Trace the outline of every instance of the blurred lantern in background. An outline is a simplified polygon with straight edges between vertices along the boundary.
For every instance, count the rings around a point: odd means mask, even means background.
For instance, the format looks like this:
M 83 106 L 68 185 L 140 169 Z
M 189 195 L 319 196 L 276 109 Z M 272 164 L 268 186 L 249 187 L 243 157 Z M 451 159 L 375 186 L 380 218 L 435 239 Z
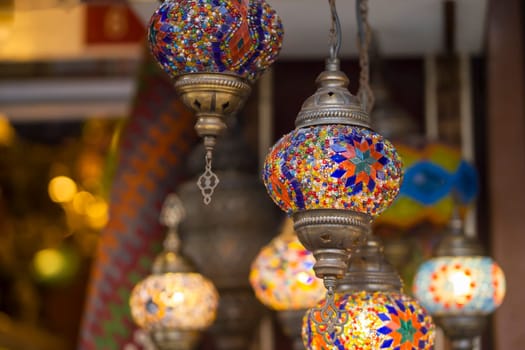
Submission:
M 389 225 L 403 230 L 407 230 L 425 222 L 443 226 L 449 221 L 456 202 L 459 201 L 460 206 L 467 206 L 473 201 L 478 192 L 478 181 L 475 168 L 463 159 L 459 150 L 440 143 L 430 143 L 420 147 L 413 147 L 403 144 L 396 145 L 405 167 L 405 174 L 399 195 L 390 208 L 383 213 L 375 222 L 379 225 Z
M 323 297 L 324 291 L 323 281 L 315 276 L 313 269 L 315 258 L 300 242 L 293 229 L 293 223 L 291 219 L 286 219 L 282 232 L 262 249 L 252 264 L 250 275 L 250 282 L 258 299 L 269 308 L 276 310 L 280 321 L 286 334 L 292 338 L 294 350 L 303 349 L 301 337 L 301 325 L 305 310 L 313 306 Z
M 190 350 L 195 348 L 200 338 L 201 332 L 210 326 L 215 319 L 218 302 L 218 294 L 212 282 L 197 272 L 190 262 L 179 253 L 180 246 L 177 230 L 178 225 L 185 215 L 183 205 L 175 195 L 171 194 L 166 199 L 160 216 L 162 224 L 169 228 L 164 243 L 164 250 L 156 257 L 152 270 L 152 274 L 137 284 L 133 289 L 129 302 L 133 319 L 137 325 L 148 332 L 152 340 L 160 350 Z
M 421 265 L 414 279 L 413 290 L 415 295 L 426 309 L 432 314 L 437 323 L 452 341 L 452 349 L 457 350 L 474 350 L 474 339 L 481 335 L 487 321 L 487 316 L 493 312 L 503 301 L 506 287 L 504 274 L 501 269 L 490 257 L 484 256 L 481 247 L 475 238 L 466 236 L 463 231 L 462 222 L 457 213 L 451 221 L 449 232 L 443 238 L 436 250 L 436 257 L 429 260 Z

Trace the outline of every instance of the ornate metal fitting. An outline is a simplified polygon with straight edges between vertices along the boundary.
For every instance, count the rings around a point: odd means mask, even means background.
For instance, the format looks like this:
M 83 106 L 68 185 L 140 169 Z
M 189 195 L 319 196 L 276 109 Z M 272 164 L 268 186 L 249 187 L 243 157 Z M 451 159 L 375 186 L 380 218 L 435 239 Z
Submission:
M 302 244 L 315 255 L 316 261 L 314 268 L 317 277 L 323 278 L 332 276 L 336 278 L 341 278 L 346 272 L 348 265 L 349 252 L 363 243 L 370 229 L 370 225 L 371 219 L 368 215 L 352 211 L 333 209 L 316 209 L 312 210 L 306 210 L 297 212 L 293 214 L 294 228 Z
M 180 242 L 177 230 L 178 226 L 185 216 L 185 210 L 178 196 L 174 194 L 169 194 L 164 201 L 159 220 L 161 224 L 168 227 L 166 237 L 163 243 L 163 251 L 156 257 L 151 271 L 155 274 L 186 272 L 194 272 L 195 268 L 191 262 L 183 256 L 179 254 L 180 248 Z
M 335 303 L 335 290 L 337 283 L 337 279 L 331 275 L 324 278 L 325 286 L 327 290 L 325 298 L 325 303 L 319 307 L 312 308 L 314 324 L 320 334 L 322 334 L 324 339 L 327 344 L 331 344 L 335 338 L 342 334 L 345 325 L 349 320 L 349 314 L 344 310 L 340 310 Z
M 200 332 L 192 330 L 154 330 L 150 332 L 150 334 L 152 340 L 159 350 L 190 350 L 194 349 L 200 339 Z
M 474 348 L 473 339 L 481 335 L 486 325 L 487 321 L 486 315 L 478 314 L 463 314 L 465 315 L 449 316 L 432 315 L 435 321 L 443 330 L 452 343 L 452 350 L 473 350 Z
M 185 105 L 194 110 L 197 118 L 195 129 L 199 136 L 203 137 L 206 149 L 209 151 L 206 156 L 206 170 L 198 184 L 203 194 L 205 203 L 209 205 L 214 188 L 219 184 L 218 178 L 211 169 L 212 152 L 215 146 L 217 137 L 226 129 L 225 118 L 238 112 L 243 105 L 251 91 L 250 85 L 240 77 L 233 75 L 221 73 L 193 73 L 180 76 L 175 82 L 175 88 Z
M 402 280 L 391 264 L 386 259 L 383 252 L 383 248 L 378 237 L 370 235 L 364 245 L 356 250 L 356 252 L 350 257 L 348 270 L 345 275 L 338 283 L 337 291 L 341 293 L 346 292 L 369 291 L 369 292 L 384 291 L 400 291 L 402 287 Z
M 352 125 L 367 128 L 371 128 L 369 114 L 361 108 L 361 104 L 358 98 L 350 93 L 348 89 L 349 80 L 343 71 L 336 70 L 326 70 L 319 75 L 316 81 L 318 86 L 318 90 L 304 102 L 295 122 L 296 128 L 301 128 L 315 125 L 338 124 Z M 336 64 L 332 63 L 331 69 L 338 68 Z

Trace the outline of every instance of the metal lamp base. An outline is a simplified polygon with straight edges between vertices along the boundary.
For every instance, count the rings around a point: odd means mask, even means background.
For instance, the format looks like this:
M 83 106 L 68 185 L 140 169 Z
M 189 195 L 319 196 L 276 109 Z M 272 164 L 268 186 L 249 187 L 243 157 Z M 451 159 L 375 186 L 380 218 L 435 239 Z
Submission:
M 371 219 L 368 215 L 347 210 L 331 209 L 315 209 L 296 212 L 293 216 L 294 224 L 294 228 L 297 233 L 299 239 L 306 248 L 311 251 L 316 259 L 316 263 L 313 267 L 317 277 L 322 278 L 330 276 L 338 278 L 342 278 L 347 270 L 349 257 L 351 250 L 363 244 L 370 231 L 370 225 Z
M 151 339 L 156 346 L 160 350 L 191 350 L 195 348 L 200 339 L 200 332 L 192 330 L 185 331 L 181 330 L 157 330 L 150 332 Z
M 244 103 L 251 91 L 251 86 L 243 79 L 235 75 L 220 73 L 193 73 L 180 76 L 175 82 L 175 88 L 185 105 L 196 112 L 197 121 L 195 128 L 199 136 L 204 137 L 205 146 L 209 148 L 213 148 L 215 144 L 215 139 L 226 129 L 226 125 L 224 121 L 225 117 L 237 113 Z

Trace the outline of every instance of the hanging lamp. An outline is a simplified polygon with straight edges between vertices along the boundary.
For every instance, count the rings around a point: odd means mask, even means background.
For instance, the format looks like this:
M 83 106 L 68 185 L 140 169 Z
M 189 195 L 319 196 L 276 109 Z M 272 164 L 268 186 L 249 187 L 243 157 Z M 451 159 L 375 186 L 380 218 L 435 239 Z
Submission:
M 456 212 L 450 223 L 450 231 L 439 244 L 434 258 L 422 264 L 419 268 L 414 279 L 413 288 L 414 294 L 424 307 L 431 313 L 438 324 L 452 341 L 452 350 L 474 350 L 474 341 L 476 337 L 480 336 L 487 323 L 487 317 L 503 302 L 506 286 L 503 271 L 490 257 L 484 256 L 482 248 L 477 240 L 464 234 L 462 221 Z
M 156 257 L 152 270 L 152 274 L 137 284 L 132 291 L 129 302 L 133 319 L 137 325 L 148 332 L 153 342 L 159 350 L 193 350 L 200 339 L 200 332 L 210 326 L 215 318 L 218 305 L 218 294 L 212 282 L 197 272 L 191 263 L 183 256 L 179 254 L 180 243 L 177 232 L 177 227 L 184 216 L 184 208 L 176 195 L 172 194 L 166 198 L 161 214 L 160 222 L 169 228 L 164 243 L 164 250 Z
M 195 111 L 197 119 L 195 129 L 203 139 L 207 151 L 205 155 L 205 171 L 199 179 L 198 184 L 206 204 L 210 203 L 212 194 L 220 179 L 212 170 L 212 153 L 218 136 L 226 129 L 225 118 L 238 112 L 251 92 L 251 84 L 276 60 L 281 47 L 283 32 L 281 21 L 274 10 L 263 0 L 165 0 L 151 18 L 148 37 L 151 50 L 155 59 L 173 80 L 176 90 L 185 104 Z
M 287 218 L 283 226 L 282 232 L 270 242 L 267 246 L 263 247 L 251 265 L 250 282 L 257 298 L 268 307 L 276 311 L 277 315 L 285 334 L 292 339 L 294 350 L 304 349 L 301 337 L 301 331 L 302 319 L 307 309 L 316 305 L 323 296 L 324 292 L 323 282 L 316 277 L 312 268 L 316 260 L 310 251 L 306 250 L 299 240 L 293 229 L 293 223 L 291 219 Z
M 322 312 L 326 314 L 322 321 L 329 325 L 328 330 L 341 329 L 343 325 L 337 323 L 340 312 L 332 303 L 337 279 L 343 277 L 346 271 L 349 252 L 362 242 L 370 230 L 371 221 L 391 204 L 399 190 L 402 174 L 401 161 L 393 145 L 379 134 L 371 130 L 368 113 L 372 98 L 368 85 L 367 40 L 362 43 L 361 66 L 362 72 L 360 100 L 348 91 L 348 78 L 339 68 L 338 55 L 341 43 L 341 28 L 334 0 L 329 0 L 332 17 L 332 25 L 330 43 L 330 57 L 327 61 L 325 70 L 317 78 L 318 91 L 305 101 L 296 119 L 296 129 L 281 138 L 271 149 L 265 161 L 263 176 L 269 195 L 281 209 L 289 214 L 294 219 L 294 227 L 302 244 L 311 251 L 316 259 L 314 269 L 317 276 L 323 279 L 327 292 L 327 301 Z M 359 21 L 366 20 L 366 1 L 357 1 Z
M 321 350 L 335 348 L 341 350 L 358 350 L 393 349 L 428 350 L 433 349 L 434 339 L 434 326 L 431 318 L 421 306 L 412 298 L 402 292 L 402 281 L 392 266 L 386 261 L 381 244 L 375 236 L 371 236 L 364 247 L 358 249 L 356 253 L 350 258 L 348 270 L 343 279 L 339 281 L 334 304 L 340 309 L 347 310 L 348 316 L 339 321 L 344 325 L 340 333 L 327 333 L 325 328 L 317 327 L 323 316 L 319 311 L 327 301 L 322 300 L 317 308 L 310 309 L 305 316 L 302 330 L 304 345 L 307 350 Z

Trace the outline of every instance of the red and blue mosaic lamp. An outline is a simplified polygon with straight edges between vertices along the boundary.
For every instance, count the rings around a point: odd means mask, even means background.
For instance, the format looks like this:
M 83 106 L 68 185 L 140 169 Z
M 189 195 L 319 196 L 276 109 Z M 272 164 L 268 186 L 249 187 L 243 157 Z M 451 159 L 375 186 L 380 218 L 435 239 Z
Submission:
M 414 279 L 413 288 L 414 295 L 433 316 L 445 333 L 451 339 L 453 350 L 474 350 L 474 339 L 481 334 L 486 325 L 488 315 L 492 313 L 504 300 L 506 286 L 505 279 L 502 269 L 490 257 L 485 256 L 477 240 L 464 234 L 461 220 L 457 214 L 451 221 L 450 231 L 439 244 L 436 251 L 436 257 L 422 264 L 419 268 Z
M 218 136 L 226 129 L 225 118 L 236 113 L 242 106 L 251 90 L 250 84 L 258 78 L 277 58 L 282 44 L 283 28 L 280 20 L 275 11 L 263 0 L 165 0 L 151 18 L 149 26 L 149 42 L 152 54 L 162 68 L 173 80 L 177 91 L 184 103 L 196 113 L 197 121 L 195 128 L 199 136 L 203 137 L 206 150 L 206 170 L 198 183 L 207 205 L 211 200 L 211 196 L 220 179 L 211 171 L 212 151 Z
M 359 249 L 350 259 L 349 268 L 343 279 L 339 282 L 334 304 L 337 309 L 346 311 L 340 314 L 339 326 L 329 332 L 326 326 L 318 327 L 323 317 L 322 310 L 327 300 L 320 301 L 318 306 L 309 310 L 304 317 L 302 334 L 304 345 L 308 350 L 322 350 L 327 349 L 350 350 L 360 349 L 365 350 L 386 349 L 429 350 L 433 348 L 435 327 L 429 314 L 412 298 L 402 293 L 402 281 L 391 265 L 385 259 L 382 248 L 376 237 L 370 237 L 365 246 Z
M 270 196 L 279 207 L 293 218 L 295 230 L 302 244 L 314 254 L 316 262 L 313 268 L 317 276 L 323 279 L 327 292 L 328 305 L 332 303 L 337 280 L 345 275 L 350 252 L 365 240 L 370 230 L 371 221 L 388 207 L 398 194 L 402 177 L 402 164 L 393 144 L 371 129 L 368 113 L 358 98 L 348 91 L 349 79 L 339 68 L 338 52 L 340 45 L 341 32 L 334 1 L 330 1 L 333 21 L 334 35 L 331 45 L 331 54 L 324 71 L 317 77 L 318 90 L 304 102 L 295 122 L 296 129 L 283 136 L 271 149 L 265 161 L 263 179 Z M 334 315 L 327 321 L 333 328 L 338 317 Z

